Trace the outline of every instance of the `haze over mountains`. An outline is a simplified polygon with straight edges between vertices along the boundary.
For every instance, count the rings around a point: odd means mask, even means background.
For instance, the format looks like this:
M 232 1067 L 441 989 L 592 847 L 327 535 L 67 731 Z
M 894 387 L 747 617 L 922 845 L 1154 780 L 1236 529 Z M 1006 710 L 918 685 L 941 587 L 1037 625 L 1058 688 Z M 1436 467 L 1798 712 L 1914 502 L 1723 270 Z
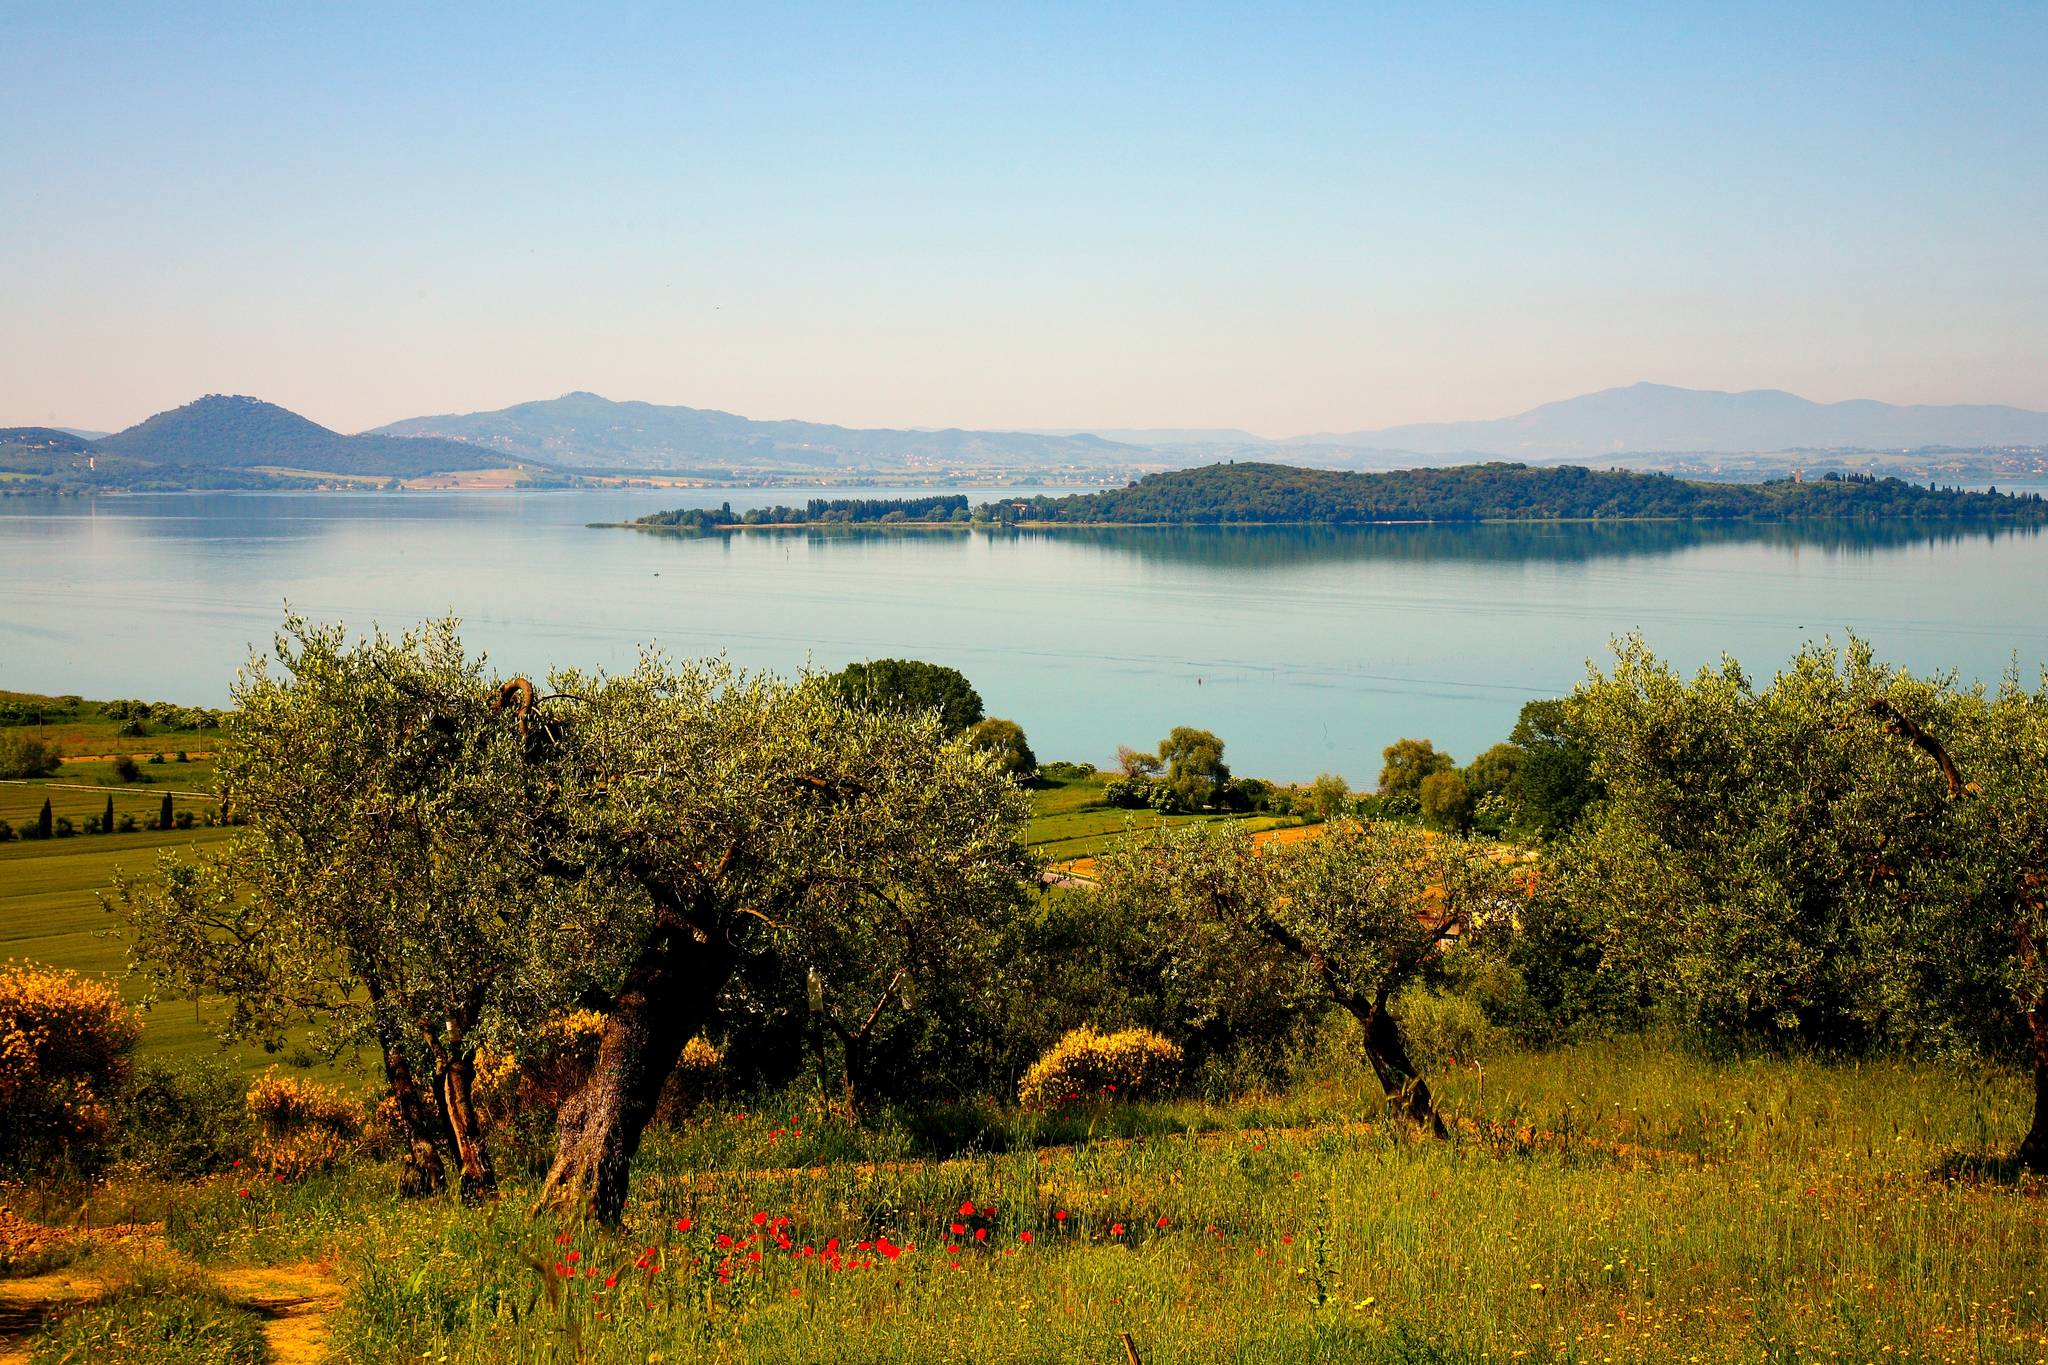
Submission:
M 493 411 L 407 419 L 356 435 L 344 435 L 256 397 L 209 395 L 108 437 L 37 426 L 0 429 L 0 473 L 98 486 L 135 486 L 136 470 L 198 486 L 248 487 L 276 471 L 397 479 L 523 465 L 521 479 L 666 472 L 713 478 L 789 477 L 816 480 L 849 473 L 908 479 L 983 471 L 1085 479 L 1248 458 L 1331 468 L 1387 469 L 1504 458 L 1534 463 L 1576 461 L 1756 478 L 1826 462 L 1851 470 L 2000 477 L 2039 475 L 2048 441 L 2048 413 L 2001 406 L 1903 406 L 1865 400 L 1820 404 L 1778 390 L 1720 393 L 1644 383 L 1580 396 L 1496 420 L 1424 424 L 1273 439 L 1234 429 L 1012 431 L 865 429 L 794 420 L 760 421 L 717 410 L 610 400 L 584 391 Z M 2035 448 L 2021 459 L 1905 462 L 1840 458 L 1840 451 Z M 232 481 L 185 478 L 200 469 L 236 474 Z
M 1497 420 L 1423 424 L 1273 439 L 1234 429 L 1051 429 L 1017 432 L 857 429 L 798 421 L 757 421 L 713 410 L 609 400 L 584 392 L 489 412 L 410 419 L 375 429 L 374 435 L 438 437 L 479 444 L 511 456 L 568 467 L 650 468 L 692 463 L 775 460 L 822 467 L 871 464 L 879 458 L 946 464 L 1116 465 L 1190 462 L 1162 456 L 1197 454 L 1196 447 L 1297 452 L 1312 463 L 1352 463 L 1344 456 L 1492 456 L 1536 460 L 1586 459 L 1625 454 L 1675 454 L 2048 445 L 2048 413 L 1988 405 L 1904 406 L 1865 400 L 1820 404 L 1775 389 L 1730 393 L 1643 383 L 1572 398 Z
M 372 436 L 445 438 L 480 445 L 512 459 L 527 459 L 565 468 L 676 468 L 711 464 L 752 466 L 783 464 L 828 469 L 889 463 L 1078 465 L 1125 464 L 1144 460 L 1147 452 L 1090 435 L 1064 436 L 994 431 L 865 429 L 793 420 L 759 421 L 720 411 L 633 401 L 616 402 L 585 391 L 494 411 L 408 419 L 374 429 Z

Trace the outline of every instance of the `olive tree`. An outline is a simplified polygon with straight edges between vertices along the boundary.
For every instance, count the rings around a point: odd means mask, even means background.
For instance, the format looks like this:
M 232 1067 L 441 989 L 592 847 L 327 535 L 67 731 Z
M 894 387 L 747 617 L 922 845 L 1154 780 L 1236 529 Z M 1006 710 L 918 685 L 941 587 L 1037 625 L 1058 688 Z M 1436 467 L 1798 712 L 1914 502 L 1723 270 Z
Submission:
M 380 634 L 351 643 L 339 627 L 316 627 L 294 617 L 277 638 L 273 659 L 254 659 L 233 686 L 237 716 L 217 763 L 218 794 L 244 821 L 214 857 L 196 862 L 165 855 L 154 880 L 118 882 L 114 897 L 134 928 L 132 963 L 161 987 L 228 1000 L 227 1033 L 277 1046 L 294 1024 L 308 1024 L 334 1053 L 367 1041 L 377 1047 L 408 1151 L 401 1184 L 411 1194 L 436 1190 L 446 1178 L 440 1148 L 452 1151 L 466 1196 L 489 1195 L 496 1179 L 471 1095 L 474 1054 L 487 1037 L 517 1037 L 604 975 L 618 940 L 578 879 L 545 876 L 533 853 L 543 840 L 550 802 L 518 718 L 493 707 L 498 685 L 463 650 L 452 621 L 436 622 L 395 640 Z M 431 1076 L 430 1099 L 416 1078 L 422 1064 Z
M 1440 970 L 1444 955 L 1513 913 L 1519 898 L 1510 870 L 1483 845 L 1397 826 L 1343 819 L 1326 824 L 1318 836 L 1289 844 L 1261 846 L 1239 828 L 1176 830 L 1149 841 L 1133 840 L 1097 860 L 1104 895 L 1169 907 L 1189 931 L 1224 928 L 1245 939 L 1239 958 L 1250 963 L 1274 948 L 1287 955 L 1314 989 L 1358 1020 L 1364 1055 L 1386 1094 L 1416 1120 L 1443 1132 L 1427 1082 L 1412 1059 L 1390 1005 L 1405 985 Z
M 2036 1168 L 2048 1165 L 2048 981 L 2043 891 L 2048 884 L 2048 685 L 2029 692 L 2010 677 L 1994 692 L 1879 664 L 1866 644 L 1809 648 L 1767 686 L 1757 687 L 1732 660 L 1685 679 L 1632 639 L 1621 644 L 1611 675 L 1594 674 L 1569 702 L 1569 719 L 1591 750 L 1591 776 L 1605 791 L 1594 818 L 1560 850 L 1559 879 L 1600 934 L 1604 969 L 1639 981 L 1685 1022 L 1711 1032 L 1856 1051 L 1886 1047 L 2031 1059 L 2037 1096 L 2034 1123 L 2018 1154 Z
M 542 1191 L 543 1202 L 616 1222 L 624 1205 L 630 1167 L 662 1087 L 687 1040 L 703 1028 L 736 970 L 750 956 L 825 953 L 861 962 L 867 982 L 915 965 L 952 922 L 1014 895 L 1025 864 L 1018 837 L 1029 803 L 994 763 L 955 737 L 937 710 L 851 705 L 832 681 L 812 675 L 793 683 L 737 669 L 722 661 L 680 665 L 649 655 L 631 672 L 613 675 L 556 674 L 530 722 L 551 736 L 544 765 L 563 826 L 547 856 L 560 873 L 609 887 L 609 915 L 631 941 L 591 1077 L 559 1112 L 557 1148 Z

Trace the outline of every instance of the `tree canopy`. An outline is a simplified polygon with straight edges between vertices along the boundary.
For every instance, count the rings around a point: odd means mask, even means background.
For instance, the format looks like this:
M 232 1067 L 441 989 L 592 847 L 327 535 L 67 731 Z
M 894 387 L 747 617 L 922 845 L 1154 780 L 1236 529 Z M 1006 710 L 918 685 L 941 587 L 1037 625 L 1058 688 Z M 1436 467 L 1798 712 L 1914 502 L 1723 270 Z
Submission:
M 842 700 L 852 706 L 908 712 L 935 709 L 948 736 L 960 733 L 984 718 L 982 697 L 965 676 L 954 668 L 916 660 L 883 659 L 852 663 L 830 677 L 830 683 Z

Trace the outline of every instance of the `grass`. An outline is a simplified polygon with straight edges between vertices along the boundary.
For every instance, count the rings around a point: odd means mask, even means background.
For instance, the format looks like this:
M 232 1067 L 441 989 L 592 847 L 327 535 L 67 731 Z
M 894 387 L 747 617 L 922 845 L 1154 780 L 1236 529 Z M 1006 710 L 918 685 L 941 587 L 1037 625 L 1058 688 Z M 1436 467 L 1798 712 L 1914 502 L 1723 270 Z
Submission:
M 1959 1157 L 2002 1152 L 2022 1131 L 2029 1097 L 2018 1075 L 1901 1063 L 1840 1067 L 1793 1061 L 1716 1062 L 1626 1041 L 1510 1058 L 1442 1079 L 1447 1108 L 1465 1121 L 1442 1143 L 1385 1123 L 1369 1076 L 1335 1065 L 1282 1093 L 1223 1104 L 1158 1102 L 1060 1120 L 991 1111 L 1005 1149 L 927 1160 L 904 1126 L 856 1133 L 785 1102 L 655 1135 L 639 1166 L 627 1223 L 619 1233 L 524 1214 L 525 1183 L 494 1208 L 393 1201 L 390 1171 L 364 1166 L 293 1184 L 245 1185 L 232 1176 L 170 1190 L 166 1235 L 181 1251 L 212 1264 L 339 1255 L 348 1295 L 334 1323 L 337 1358 L 366 1362 L 915 1360 L 1119 1360 L 1125 1330 L 1148 1361 L 2038 1361 L 2048 1355 L 2048 1224 L 2041 1186 L 1943 1178 Z
M 1042 786 L 1032 790 L 1033 815 L 1024 840 L 1033 853 L 1050 862 L 1099 853 L 1131 831 L 1244 818 L 1213 814 L 1162 815 L 1154 811 L 1128 810 L 1109 806 L 1102 796 L 1107 775 L 1101 773 Z M 1293 817 L 1256 816 L 1244 820 L 1253 831 L 1301 823 Z
M 217 1290 L 203 1284 L 146 1275 L 135 1282 L 62 1316 L 38 1337 L 29 1358 L 32 1365 L 261 1365 L 270 1358 L 258 1316 L 227 1301 Z

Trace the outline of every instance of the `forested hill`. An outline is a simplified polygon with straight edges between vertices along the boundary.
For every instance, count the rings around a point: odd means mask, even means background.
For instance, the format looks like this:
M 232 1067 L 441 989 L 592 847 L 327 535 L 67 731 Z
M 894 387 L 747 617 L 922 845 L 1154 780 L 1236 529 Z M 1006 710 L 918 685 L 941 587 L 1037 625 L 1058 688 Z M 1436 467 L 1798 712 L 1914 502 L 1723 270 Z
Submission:
M 986 513 L 1002 521 L 1192 525 L 1238 523 L 1352 524 L 1373 522 L 1653 518 L 1783 520 L 1845 518 L 1996 519 L 2048 523 L 2048 504 L 2038 496 L 1964 492 L 1866 476 L 1837 476 L 1747 484 L 1692 482 L 1658 474 L 1502 463 L 1375 473 L 1359 473 L 1240 462 L 1155 474 L 1122 489 L 1092 494 L 1012 500 L 988 505 Z
M 245 396 L 210 395 L 178 408 L 160 413 L 127 430 L 91 443 L 98 450 L 159 464 L 224 469 L 276 467 L 344 474 L 410 477 L 442 471 L 485 468 L 504 462 L 500 456 L 457 442 L 427 438 L 411 439 L 378 435 L 342 435 L 276 405 Z

